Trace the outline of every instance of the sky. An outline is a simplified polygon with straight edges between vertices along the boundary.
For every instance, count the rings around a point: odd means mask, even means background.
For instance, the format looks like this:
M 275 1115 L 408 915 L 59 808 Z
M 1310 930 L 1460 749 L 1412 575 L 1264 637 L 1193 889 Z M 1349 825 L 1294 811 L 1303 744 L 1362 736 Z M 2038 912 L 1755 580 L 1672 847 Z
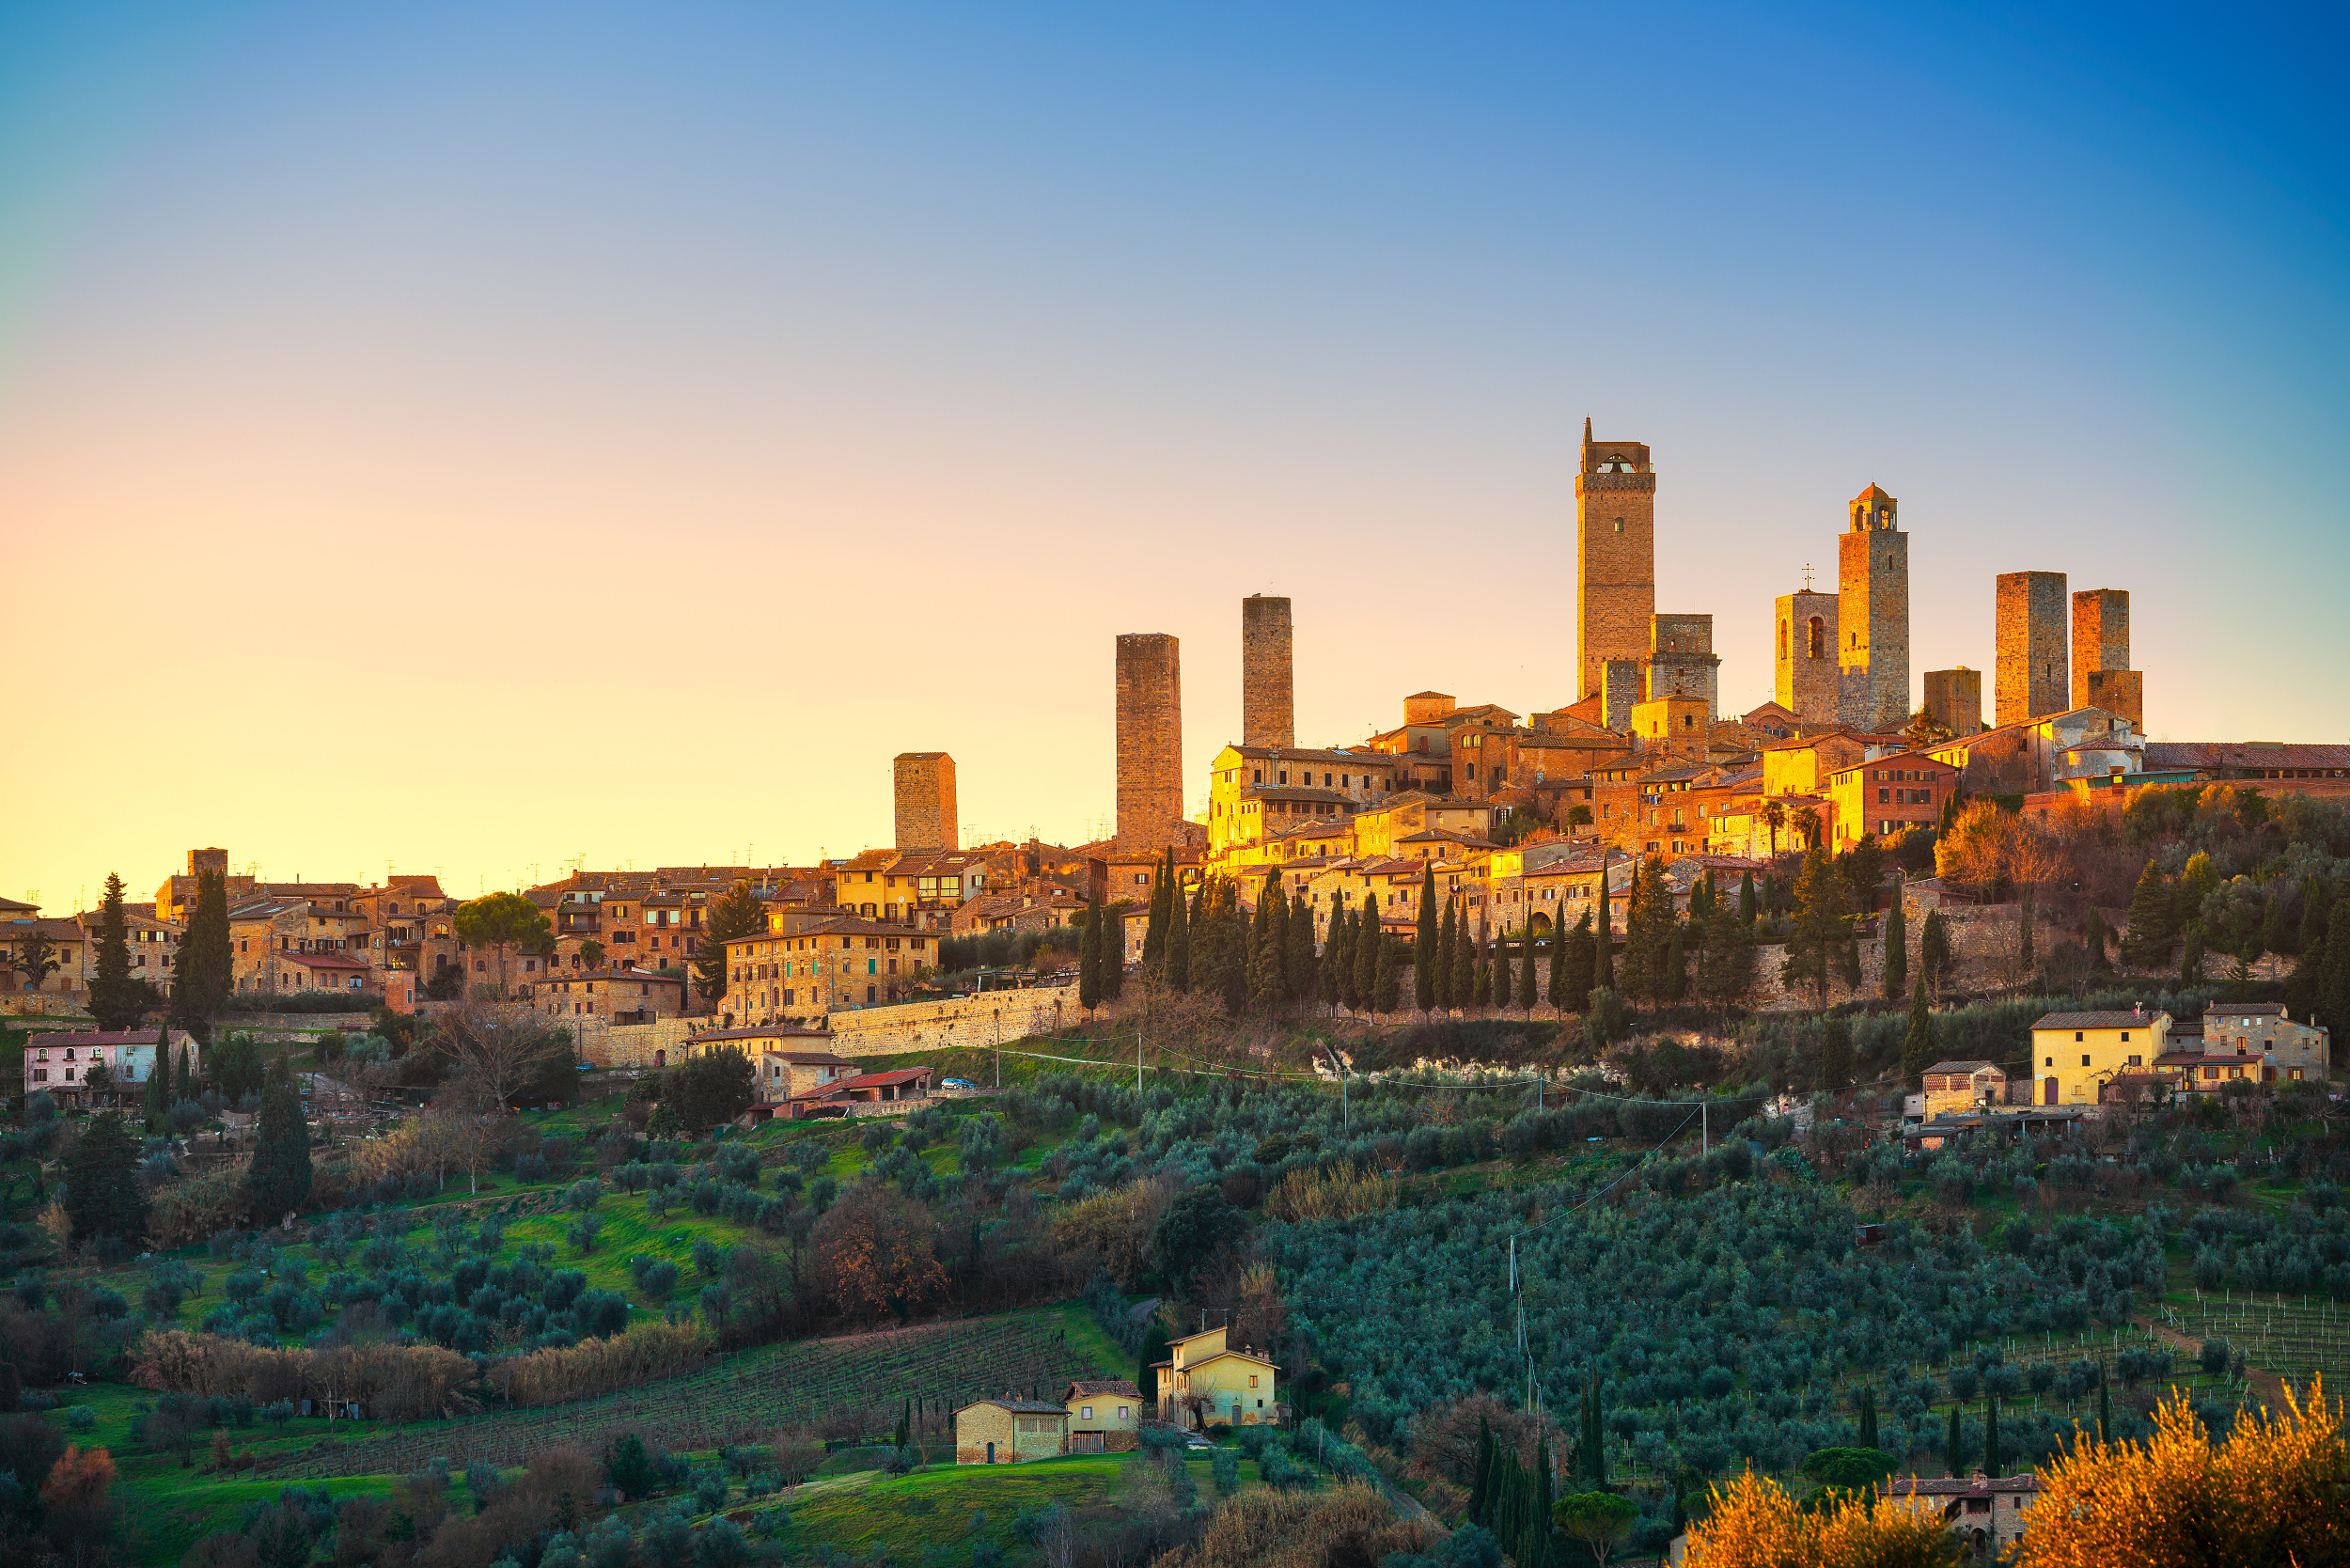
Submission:
M 2329 7 L 1324 5 L 259 5 L 18 4 L 0 10 L 0 569 L 14 661 L 0 799 L 0 894 L 86 908 L 110 870 L 142 897 L 202 844 L 274 881 L 435 871 L 461 897 L 590 868 L 806 861 L 889 842 L 892 756 L 943 748 L 958 760 L 964 839 L 1094 838 L 1113 818 L 1113 638 L 1146 630 L 1183 639 L 1187 806 L 1238 725 L 1239 598 L 1294 599 L 1298 742 L 1359 742 L 1425 687 L 1528 713 L 1574 700 L 1574 474 L 1582 425 L 1654 449 L 1660 610 L 1714 615 L 1726 712 L 1769 698 L 1771 599 L 1833 571 L 1845 501 L 1873 481 L 1897 496 L 1912 546 L 1912 670 L 1991 666 L 1994 574 L 2031 569 L 2128 591 L 2150 735 L 2176 739 L 2350 740 L 2350 23 Z

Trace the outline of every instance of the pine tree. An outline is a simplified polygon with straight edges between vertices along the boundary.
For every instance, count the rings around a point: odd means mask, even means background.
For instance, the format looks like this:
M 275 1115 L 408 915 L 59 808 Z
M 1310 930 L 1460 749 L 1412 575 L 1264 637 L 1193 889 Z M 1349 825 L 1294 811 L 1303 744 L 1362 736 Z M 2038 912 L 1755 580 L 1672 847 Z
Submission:
M 1742 924 L 1749 928 L 1755 924 L 1758 915 L 1758 902 L 1753 874 L 1750 870 L 1742 873 L 1738 908 L 1738 917 Z
M 1456 1004 L 1454 976 L 1457 960 L 1457 898 L 1448 897 L 1434 944 L 1436 960 L 1431 966 L 1430 988 L 1435 1006 L 1449 1010 Z
M 691 963 L 695 989 L 705 1003 L 714 1005 L 726 996 L 730 982 L 727 941 L 767 930 L 767 909 L 746 879 L 710 902 L 704 913 L 704 930 L 697 941 Z
M 258 1214 L 265 1222 L 299 1208 L 310 1192 L 312 1178 L 309 1137 L 299 1091 L 285 1058 L 273 1061 L 264 1081 L 254 1152 L 244 1184 Z
M 1830 1093 L 1837 1092 L 1849 1086 L 1853 1074 L 1853 1042 L 1850 1021 L 1839 1015 L 1823 1019 L 1821 1029 L 1820 1087 Z
M 1079 1004 L 1090 1015 L 1098 1007 L 1102 999 L 1103 944 L 1103 903 L 1098 890 L 1090 902 L 1085 917 L 1085 926 L 1080 937 L 1079 972 Z
M 1983 1433 L 1983 1450 L 1982 1467 L 1986 1476 L 1997 1477 L 2001 1474 L 2001 1461 L 1998 1423 L 1998 1398 L 1995 1391 L 1987 1396 Z
M 1796 889 L 1797 908 L 1783 964 L 1783 979 L 1787 984 L 1810 983 L 1815 989 L 1819 1007 L 1825 1008 L 1830 976 L 1850 935 L 1846 917 L 1846 884 L 1824 852 L 1815 846 L 1806 853 Z
M 1507 934 L 1496 940 L 1492 965 L 1491 1000 L 1496 1010 L 1506 1011 L 1513 998 L 1515 988 L 1508 950 Z
M 1294 1003 L 1309 1004 L 1318 998 L 1320 982 L 1317 966 L 1314 916 L 1302 889 L 1293 892 L 1285 925 L 1285 977 L 1291 1000 Z
M 209 1043 L 212 1019 L 224 1009 L 233 988 L 232 961 L 225 872 L 206 870 L 197 873 L 197 895 L 175 965 L 172 992 L 172 1023 L 193 1035 L 199 1043 Z
M 1898 1000 L 1908 987 L 1908 952 L 1906 910 L 1898 899 L 1886 915 L 1883 922 L 1884 937 L 1883 984 L 1885 997 Z
M 1169 990 L 1180 994 L 1191 990 L 1191 917 L 1187 901 L 1179 883 L 1170 897 L 1170 914 L 1167 943 L 1166 983 Z
M 131 977 L 127 919 L 124 910 L 123 886 L 120 877 L 111 871 L 106 878 L 96 938 L 93 944 L 94 972 L 88 987 L 88 1006 L 99 1030 L 112 1032 L 134 1028 L 147 1010 L 149 988 Z
M 1873 1386 L 1863 1387 L 1860 1396 L 1858 1446 L 1867 1449 L 1878 1448 L 1878 1430 Z
M 1414 949 L 1415 1003 L 1422 1012 L 1430 1011 L 1436 1006 L 1440 996 L 1440 984 L 1436 965 L 1448 953 L 1439 948 L 1433 862 L 1424 862 L 1422 883 L 1419 893 Z
M 1938 996 L 1947 984 L 1951 960 L 1947 925 L 1939 910 L 1935 909 L 1928 912 L 1921 929 L 1919 973 Z
M 1522 950 L 1517 975 L 1516 999 L 1519 1010 L 1529 1017 L 1537 1001 L 1538 994 L 1533 937 L 1529 934 Z M 1555 930 L 1548 945 L 1555 948 L 1557 944 Z
M 1954 1479 L 1961 1477 L 1966 1459 L 1963 1426 L 1962 1407 L 1954 1402 L 1950 1412 L 1945 1445 L 1946 1474 Z
M 1375 932 L 1369 947 L 1375 955 L 1374 984 L 1372 994 L 1372 1004 L 1376 1012 L 1392 1015 L 1400 1003 L 1400 984 L 1397 973 L 1393 941 Z
M 1603 863 L 1598 882 L 1596 907 L 1593 931 L 1593 964 L 1589 990 L 1614 988 L 1613 938 L 1606 853 L 1603 851 Z
M 1385 945 L 1384 930 L 1379 921 L 1377 893 L 1373 890 L 1366 893 L 1365 902 L 1359 913 L 1354 955 L 1357 1006 L 1367 1010 L 1375 1010 L 1378 994 L 1377 973 Z M 1415 952 L 1415 970 L 1426 964 L 1428 955 L 1423 952 Z
M 1554 982 L 1550 999 L 1553 1005 L 1563 1012 L 1582 1013 L 1587 1011 L 1595 971 L 1598 967 L 1591 913 L 1587 909 L 1570 933 L 1559 962 L 1562 971 L 1563 987 Z
M 1938 1059 L 1935 1032 L 1930 1011 L 1930 999 L 1921 972 L 1912 989 L 1908 1027 L 1904 1044 L 1903 1070 L 1905 1078 L 1916 1078 Z
M 1156 879 L 1149 907 L 1141 961 L 1146 975 L 1157 976 L 1164 963 L 1173 889 L 1172 848 L 1167 850 Z
M 108 1110 L 90 1119 L 66 1161 L 67 1181 L 64 1200 L 75 1238 L 114 1236 L 134 1243 L 145 1235 L 148 1203 L 138 1185 L 135 1169 L 140 1145 L 129 1133 L 120 1115 Z

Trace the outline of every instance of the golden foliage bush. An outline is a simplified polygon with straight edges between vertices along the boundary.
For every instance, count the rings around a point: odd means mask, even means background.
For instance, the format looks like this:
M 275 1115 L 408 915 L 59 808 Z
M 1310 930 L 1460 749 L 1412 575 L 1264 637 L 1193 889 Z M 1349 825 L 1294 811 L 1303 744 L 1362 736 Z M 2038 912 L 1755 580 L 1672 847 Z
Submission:
M 554 1403 L 697 1369 L 715 1348 L 709 1332 L 692 1323 L 650 1322 L 611 1338 L 591 1338 L 568 1347 L 546 1347 L 497 1362 L 488 1374 L 510 1402 L 520 1406 Z
M 1131 1289 L 1148 1270 L 1150 1236 L 1173 1199 L 1173 1187 L 1154 1179 L 1144 1179 L 1066 1204 L 1053 1216 L 1052 1237 L 1055 1247 L 1062 1256 L 1105 1269 L 1123 1286 Z
M 2182 1394 L 2174 1392 L 2155 1411 L 2153 1437 L 2107 1444 L 2086 1435 L 2042 1475 L 2042 1495 L 2032 1508 L 2018 1561 L 2029 1568 L 2088 1568 L 2125 1562 L 2133 1568 L 2217 1563 L 2318 1565 L 2350 1563 L 2350 1487 L 2340 1409 L 2327 1403 L 2318 1380 L 2305 1402 L 2291 1397 L 2281 1413 L 2263 1406 L 2240 1415 L 2228 1437 L 2214 1445 Z
M 148 1331 L 130 1350 L 132 1382 L 151 1389 L 212 1396 L 244 1395 L 263 1403 L 276 1400 L 356 1401 L 377 1417 L 398 1420 L 471 1413 L 478 1404 L 462 1390 L 476 1379 L 476 1365 L 463 1355 L 431 1344 L 354 1343 L 320 1349 L 266 1347 L 219 1336 L 170 1329 Z
M 1962 1560 L 1965 1548 L 1940 1519 L 1897 1508 L 1873 1507 L 1868 1499 L 1845 1497 L 1817 1512 L 1808 1512 L 1777 1482 L 1748 1470 L 1711 1494 L 1712 1513 L 1690 1530 L 1684 1568 L 1946 1568 Z
M 167 1183 L 156 1190 L 149 1200 L 149 1238 L 159 1247 L 174 1247 L 204 1241 L 219 1230 L 229 1228 L 243 1215 L 246 1200 L 240 1168 L 227 1167 Z
M 1303 1168 L 1292 1170 L 1277 1183 L 1266 1201 L 1266 1210 L 1275 1216 L 1288 1222 L 1352 1218 L 1385 1211 L 1395 1204 L 1398 1184 L 1391 1176 L 1349 1164 L 1323 1170 Z
M 1400 1521 L 1377 1493 L 1359 1482 L 1346 1482 L 1331 1490 L 1307 1493 L 1250 1491 L 1230 1497 L 1218 1510 L 1196 1543 L 1160 1558 L 1153 1568 L 1320 1568 L 1337 1562 L 1376 1563 L 1390 1552 L 1425 1552 L 1435 1531 L 1423 1521 Z

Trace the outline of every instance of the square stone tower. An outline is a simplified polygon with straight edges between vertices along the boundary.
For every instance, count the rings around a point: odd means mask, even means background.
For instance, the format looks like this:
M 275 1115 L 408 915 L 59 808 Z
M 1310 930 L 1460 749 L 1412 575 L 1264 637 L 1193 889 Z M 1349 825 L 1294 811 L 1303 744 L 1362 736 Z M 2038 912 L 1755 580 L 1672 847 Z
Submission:
M 1872 484 L 1848 504 L 1849 527 L 1840 539 L 1839 666 L 1841 685 L 1841 722 L 1861 729 L 1899 729 L 1910 714 L 1907 536 L 1898 529 L 1898 501 Z
M 2072 594 L 2072 707 L 2096 706 L 2127 717 L 2142 731 L 2142 678 L 2130 667 L 2129 596 L 2126 590 L 2102 588 Z
M 2060 572 L 2027 572 L 1999 574 L 1996 579 L 1996 632 L 1995 723 L 2002 728 L 2065 710 L 2069 695 L 2067 633 L 2066 574 Z
M 959 848 L 955 763 L 946 752 L 907 752 L 894 758 L 895 847 L 900 850 L 953 850 Z
M 1713 617 L 1709 614 L 1659 615 L 1651 617 L 1646 698 L 1652 702 L 1676 698 L 1694 698 L 1705 704 L 1704 723 L 1710 726 L 1716 716 L 1719 658 L 1712 652 Z
M 1289 598 L 1251 595 L 1242 600 L 1243 745 L 1289 748 L 1294 745 L 1292 603 Z
M 1117 844 L 1120 849 L 1155 849 L 1183 840 L 1182 740 L 1179 638 L 1167 634 L 1126 634 L 1116 638 L 1116 776 Z
M 1957 737 L 1981 732 L 1982 712 L 1981 673 L 1964 666 L 1950 669 L 1927 672 L 1924 677 L 1924 706 L 1933 718 Z
M 1644 660 L 1655 601 L 1653 504 L 1655 478 L 1648 447 L 1634 442 L 1595 442 L 1587 417 L 1576 485 L 1577 523 L 1577 698 L 1603 692 L 1603 665 L 1609 659 Z
M 1839 658 L 1840 597 L 1807 589 L 1777 599 L 1776 701 L 1807 724 L 1831 725 L 1841 719 L 1841 680 Z
M 1601 665 L 1600 687 L 1602 721 L 1604 728 L 1622 733 L 1630 733 L 1634 721 L 1634 710 L 1644 698 L 1644 660 L 1633 658 L 1609 658 Z

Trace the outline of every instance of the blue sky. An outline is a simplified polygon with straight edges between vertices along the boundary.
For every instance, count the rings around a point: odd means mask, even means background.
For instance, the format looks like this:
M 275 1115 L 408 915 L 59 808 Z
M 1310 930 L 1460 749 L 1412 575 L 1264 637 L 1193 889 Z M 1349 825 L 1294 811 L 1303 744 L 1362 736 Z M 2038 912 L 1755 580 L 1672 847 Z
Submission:
M 1872 480 L 1899 496 L 1913 541 L 1913 670 L 1991 663 L 1992 575 L 2029 568 L 2129 591 L 2152 733 L 2178 738 L 2347 739 L 2344 27 L 2338 9 L 2271 8 L 669 7 L 15 7 L 0 17 L 0 523 L 20 645 L 74 650 L 80 677 L 24 691 L 15 716 L 27 747 L 82 756 L 133 740 L 180 775 L 166 808 L 127 780 L 49 800 L 43 832 L 0 837 L 0 891 L 156 877 L 186 844 L 215 841 L 281 875 L 441 866 L 465 893 L 585 854 L 595 863 L 805 857 L 886 839 L 890 754 L 943 746 L 960 759 L 966 833 L 1088 838 L 1110 811 L 1110 639 L 1146 629 L 1183 636 L 1192 790 L 1237 720 L 1236 598 L 1266 590 L 1296 600 L 1300 740 L 1355 741 L 1424 686 L 1527 712 L 1571 699 L 1573 448 L 1582 424 L 1653 445 L 1659 472 L 1660 609 L 1713 612 L 1732 711 L 1767 698 L 1769 600 L 1832 560 L 1844 501 Z M 256 742 L 276 758 L 400 757 L 351 769 L 327 799 L 251 789 Z M 463 808 L 415 781 L 456 763 Z M 625 765 L 583 761 L 639 725 Z

